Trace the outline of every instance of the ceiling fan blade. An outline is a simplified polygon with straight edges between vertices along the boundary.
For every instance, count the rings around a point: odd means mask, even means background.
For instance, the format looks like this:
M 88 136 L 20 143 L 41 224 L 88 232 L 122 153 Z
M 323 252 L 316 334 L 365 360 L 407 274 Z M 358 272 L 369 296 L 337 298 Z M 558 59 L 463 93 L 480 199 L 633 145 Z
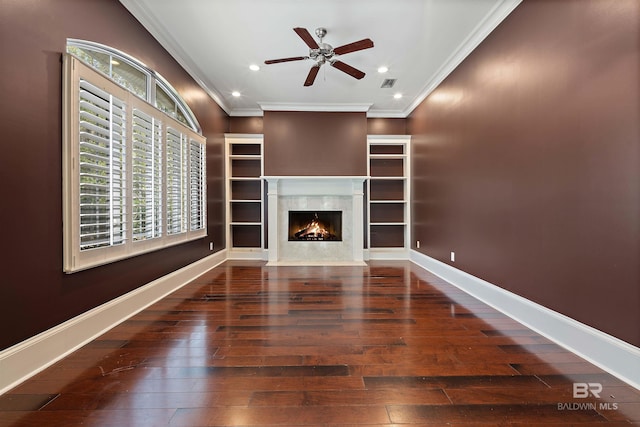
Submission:
M 309 48 L 314 49 L 319 49 L 319 45 L 318 44 L 306 28 L 299 27 L 295 27 L 294 30 L 302 40 L 306 43 Z
M 290 58 L 284 58 L 271 60 L 267 60 L 266 59 L 265 64 L 273 64 L 278 63 L 295 61 L 308 59 L 308 57 L 288 57 Z
M 341 61 L 337 60 L 332 62 L 331 61 L 331 65 L 336 68 L 348 74 L 357 79 L 362 79 L 365 75 L 365 73 Z
M 373 41 L 368 38 L 348 44 L 334 48 L 333 50 L 335 54 L 340 55 L 352 52 L 366 49 L 374 47 Z
M 320 67 L 319 65 L 316 65 L 312 66 L 306 79 L 304 83 L 304 86 L 309 86 L 313 85 L 314 82 L 317 75 L 319 71 Z

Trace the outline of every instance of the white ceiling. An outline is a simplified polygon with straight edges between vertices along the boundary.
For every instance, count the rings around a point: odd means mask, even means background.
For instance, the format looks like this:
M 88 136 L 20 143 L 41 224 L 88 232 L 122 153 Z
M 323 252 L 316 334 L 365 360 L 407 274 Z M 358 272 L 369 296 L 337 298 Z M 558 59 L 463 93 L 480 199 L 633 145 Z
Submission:
M 186 0 L 119 0 L 212 97 L 232 116 L 261 116 L 264 110 L 328 111 L 366 111 L 369 117 L 406 117 L 522 0 Z M 362 80 L 358 80 L 326 64 L 321 68 L 313 86 L 304 88 L 303 84 L 313 60 L 264 65 L 264 60 L 308 55 L 309 49 L 292 29 L 304 26 L 313 36 L 317 27 L 325 27 L 328 31 L 323 41 L 335 47 L 366 38 L 373 40 L 373 48 L 341 55 L 340 60 L 366 73 Z M 383 79 L 398 79 L 393 89 L 381 88 Z M 377 72 L 379 66 L 387 66 L 389 70 L 385 75 Z M 248 70 L 251 63 L 261 66 L 258 72 Z M 241 96 L 233 98 L 232 91 L 239 91 Z M 398 100 L 392 96 L 397 93 L 404 95 Z

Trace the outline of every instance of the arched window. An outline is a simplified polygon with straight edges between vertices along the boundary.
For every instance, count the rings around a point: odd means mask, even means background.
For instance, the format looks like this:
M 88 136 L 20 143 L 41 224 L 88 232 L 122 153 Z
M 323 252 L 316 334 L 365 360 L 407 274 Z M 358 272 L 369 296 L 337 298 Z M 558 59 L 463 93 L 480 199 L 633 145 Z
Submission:
M 206 142 L 192 113 L 168 82 L 136 60 L 113 49 L 87 42 L 69 41 L 68 53 L 64 55 L 63 103 L 63 193 L 64 271 L 69 273 L 89 268 L 206 236 Z
M 170 115 L 197 132 L 201 134 L 201 129 L 195 116 L 176 90 L 158 73 L 152 70 L 136 59 L 122 52 L 107 46 L 92 42 L 74 39 L 67 39 L 67 52 L 75 56 L 93 68 L 108 76 L 115 82 L 134 94 L 150 103 L 160 110 Z

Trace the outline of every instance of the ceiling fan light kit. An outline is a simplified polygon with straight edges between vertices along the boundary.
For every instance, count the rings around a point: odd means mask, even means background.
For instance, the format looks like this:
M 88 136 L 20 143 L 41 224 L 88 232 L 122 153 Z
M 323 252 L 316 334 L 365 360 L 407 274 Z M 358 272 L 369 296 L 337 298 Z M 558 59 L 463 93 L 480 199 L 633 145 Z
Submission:
M 365 75 L 365 73 L 341 61 L 334 58 L 335 55 L 341 55 L 374 47 L 373 41 L 368 38 L 334 48 L 330 45 L 323 42 L 323 38 L 327 34 L 327 30 L 322 27 L 316 29 L 315 33 L 320 42 L 318 43 L 308 31 L 306 28 L 297 27 L 293 29 L 309 48 L 309 55 L 305 56 L 284 58 L 264 61 L 267 65 L 271 64 L 311 59 L 317 62 L 311 67 L 303 86 L 312 86 L 320 68 L 323 64 L 328 63 L 335 68 L 357 79 L 362 79 Z

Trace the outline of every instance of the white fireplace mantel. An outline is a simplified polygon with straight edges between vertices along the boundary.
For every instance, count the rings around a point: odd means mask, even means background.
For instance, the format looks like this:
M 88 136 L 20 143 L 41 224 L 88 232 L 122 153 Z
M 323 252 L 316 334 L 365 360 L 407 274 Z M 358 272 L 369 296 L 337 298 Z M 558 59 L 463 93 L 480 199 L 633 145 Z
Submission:
M 364 265 L 364 183 L 367 176 L 262 176 L 267 183 L 268 211 L 268 265 Z M 338 210 L 343 212 L 343 240 L 339 242 L 332 241 L 320 242 L 288 241 L 288 210 L 320 210 Z

